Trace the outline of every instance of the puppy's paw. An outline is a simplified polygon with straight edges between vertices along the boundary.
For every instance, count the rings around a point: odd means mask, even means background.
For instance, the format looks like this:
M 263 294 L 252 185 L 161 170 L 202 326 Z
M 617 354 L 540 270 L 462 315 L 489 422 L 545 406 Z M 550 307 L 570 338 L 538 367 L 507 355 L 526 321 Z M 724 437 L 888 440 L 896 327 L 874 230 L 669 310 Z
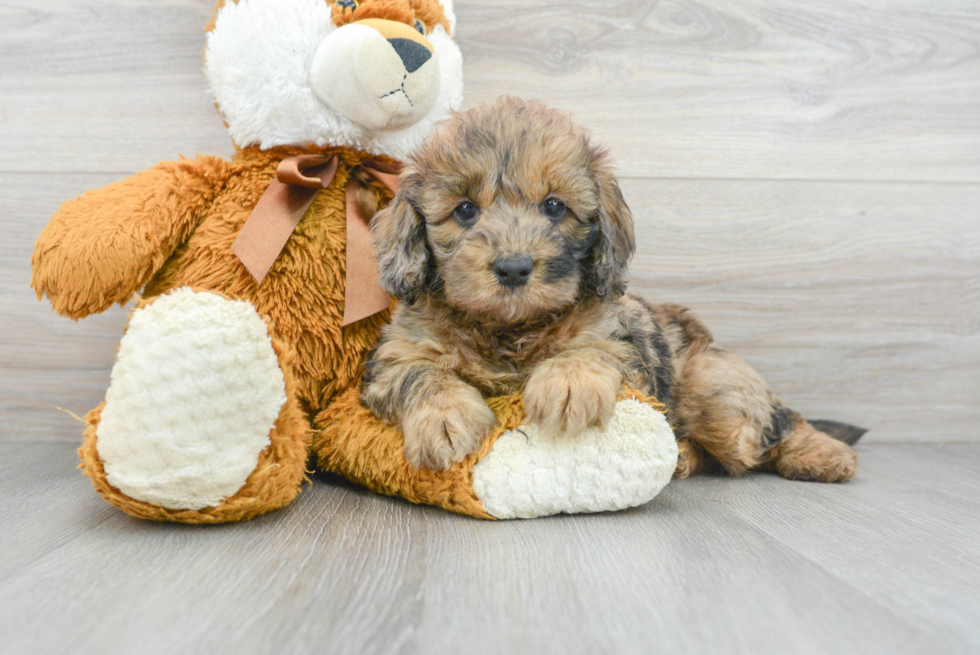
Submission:
M 622 379 L 620 371 L 602 362 L 585 356 L 570 358 L 556 358 L 545 362 L 538 366 L 529 378 L 525 388 L 525 405 L 529 421 L 538 425 L 545 434 L 553 435 L 564 434 L 575 437 L 594 425 L 604 429 L 611 418 Z
M 847 445 L 821 432 L 813 430 L 807 430 L 791 436 L 779 446 L 773 462 L 778 473 L 783 477 L 790 479 L 826 482 L 845 482 L 853 478 L 857 471 L 858 455 Z
M 433 471 L 446 470 L 478 449 L 483 439 L 495 425 L 496 418 L 477 390 L 467 384 L 434 393 L 408 409 L 405 413 L 402 423 L 404 438 L 404 453 L 408 462 L 416 468 L 426 468 Z
M 681 479 L 686 478 L 698 471 L 701 464 L 702 456 L 700 452 L 689 439 L 685 438 L 677 439 L 678 454 L 678 458 L 673 477 L 675 479 Z

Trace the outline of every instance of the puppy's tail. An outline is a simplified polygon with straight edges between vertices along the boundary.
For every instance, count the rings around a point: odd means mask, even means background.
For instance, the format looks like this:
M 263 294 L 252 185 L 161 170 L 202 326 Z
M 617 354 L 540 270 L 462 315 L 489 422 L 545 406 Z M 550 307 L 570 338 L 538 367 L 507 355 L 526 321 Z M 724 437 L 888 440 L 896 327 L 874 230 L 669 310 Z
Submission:
M 819 420 L 807 420 L 814 428 L 840 441 L 849 445 L 855 444 L 868 430 L 854 425 L 828 420 Z

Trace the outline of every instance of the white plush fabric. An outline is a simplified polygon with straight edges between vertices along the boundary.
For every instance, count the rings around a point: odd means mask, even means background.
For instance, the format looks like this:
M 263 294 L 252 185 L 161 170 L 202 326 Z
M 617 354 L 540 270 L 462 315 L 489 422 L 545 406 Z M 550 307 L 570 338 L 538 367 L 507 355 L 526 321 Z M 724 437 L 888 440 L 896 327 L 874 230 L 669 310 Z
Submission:
M 254 469 L 286 398 L 284 380 L 266 325 L 251 304 L 182 288 L 163 296 L 135 313 L 121 342 L 97 433 L 97 448 L 110 484 L 130 497 L 172 509 L 200 509 L 216 505 L 239 490 Z
M 309 82 L 314 94 L 326 104 L 342 114 L 353 118 L 363 127 L 374 130 L 409 127 L 425 117 L 435 104 L 440 86 L 439 57 L 434 55 L 420 67 L 409 74 L 397 53 L 379 31 L 366 25 L 352 24 L 335 31 L 321 43 L 314 56 L 311 66 Z
M 622 400 L 617 403 L 611 423 L 604 432 L 594 427 L 573 440 L 563 436 L 548 438 L 541 436 L 534 425 L 526 425 L 501 435 L 488 455 L 475 465 L 472 472 L 474 489 L 486 512 L 499 519 L 541 517 L 561 513 L 580 513 L 618 510 L 643 504 L 654 498 L 671 479 L 677 463 L 678 451 L 674 435 L 664 416 L 648 405 L 635 400 Z
M 462 103 L 462 59 L 458 48 L 442 26 L 435 27 L 427 37 L 439 59 L 440 89 L 432 109 L 419 122 L 401 130 L 368 130 L 319 100 L 309 85 L 310 68 L 317 49 L 323 40 L 337 29 L 332 23 L 329 4 L 323 0 L 241 0 L 227 3 L 218 14 L 215 27 L 209 34 L 205 54 L 205 70 L 217 104 L 237 145 L 267 148 L 283 145 L 342 145 L 403 160 L 422 141 L 433 125 Z

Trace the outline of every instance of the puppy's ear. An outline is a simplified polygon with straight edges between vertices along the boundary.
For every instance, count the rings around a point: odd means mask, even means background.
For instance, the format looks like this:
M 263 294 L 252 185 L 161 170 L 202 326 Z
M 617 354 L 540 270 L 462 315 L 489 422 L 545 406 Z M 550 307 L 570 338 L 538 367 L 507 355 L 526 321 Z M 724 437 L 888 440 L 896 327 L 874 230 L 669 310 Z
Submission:
M 413 204 L 410 191 L 417 186 L 417 181 L 410 175 L 402 178 L 399 190 L 392 201 L 372 218 L 370 227 L 373 234 L 380 274 L 380 283 L 387 293 L 408 304 L 413 303 L 425 288 L 430 256 L 426 238 L 425 221 Z
M 600 297 L 614 299 L 624 295 L 627 286 L 628 264 L 635 250 L 635 241 L 632 216 L 613 173 L 606 152 L 598 149 L 595 153 L 594 166 L 594 178 L 598 187 L 599 207 L 597 220 L 599 231 L 598 239 L 593 252 L 593 280 L 595 293 Z

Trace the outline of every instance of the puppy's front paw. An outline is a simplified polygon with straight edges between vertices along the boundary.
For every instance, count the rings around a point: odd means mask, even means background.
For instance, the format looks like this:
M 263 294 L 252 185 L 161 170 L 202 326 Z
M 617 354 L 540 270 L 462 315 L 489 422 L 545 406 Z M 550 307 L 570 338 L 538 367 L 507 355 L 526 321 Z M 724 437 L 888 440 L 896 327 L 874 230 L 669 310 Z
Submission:
M 555 359 L 544 362 L 530 375 L 525 390 L 525 403 L 528 419 L 539 426 L 544 433 L 552 435 L 561 434 L 576 436 L 592 426 L 606 427 L 612 416 L 616 398 L 622 382 L 620 371 L 602 362 L 584 356 L 571 359 Z
M 467 385 L 436 392 L 408 409 L 403 417 L 404 453 L 407 461 L 417 468 L 426 468 L 433 471 L 444 470 L 463 460 L 467 455 L 477 450 L 483 439 L 495 425 L 496 418 L 477 390 Z

